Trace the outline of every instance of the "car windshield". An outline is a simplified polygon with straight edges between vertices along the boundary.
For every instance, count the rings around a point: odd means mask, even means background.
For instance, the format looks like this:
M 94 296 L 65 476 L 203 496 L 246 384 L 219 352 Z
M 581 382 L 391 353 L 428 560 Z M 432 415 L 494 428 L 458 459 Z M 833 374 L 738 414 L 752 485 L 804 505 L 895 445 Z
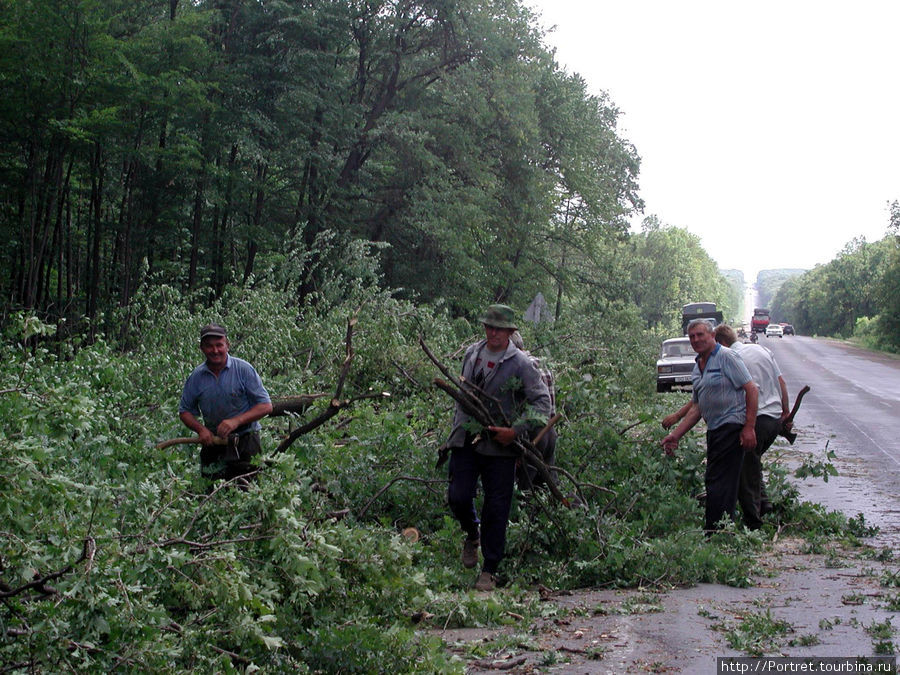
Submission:
M 678 342 L 680 343 L 671 343 L 664 346 L 664 356 L 675 357 L 689 356 L 692 357 L 696 355 L 689 343 L 685 342 L 684 343 Z

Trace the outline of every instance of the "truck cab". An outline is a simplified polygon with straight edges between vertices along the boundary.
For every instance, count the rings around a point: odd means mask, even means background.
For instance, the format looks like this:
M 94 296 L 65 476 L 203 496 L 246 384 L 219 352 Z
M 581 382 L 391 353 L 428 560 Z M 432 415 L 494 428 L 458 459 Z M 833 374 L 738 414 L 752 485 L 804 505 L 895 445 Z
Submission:
M 755 308 L 751 321 L 751 331 L 757 333 L 765 333 L 770 321 L 770 314 L 768 308 Z
M 721 311 L 717 311 L 716 304 L 711 302 L 698 302 L 685 304 L 682 309 L 682 331 L 683 335 L 687 335 L 687 328 L 689 323 L 696 319 L 704 319 L 708 321 L 713 328 L 723 322 L 724 316 Z

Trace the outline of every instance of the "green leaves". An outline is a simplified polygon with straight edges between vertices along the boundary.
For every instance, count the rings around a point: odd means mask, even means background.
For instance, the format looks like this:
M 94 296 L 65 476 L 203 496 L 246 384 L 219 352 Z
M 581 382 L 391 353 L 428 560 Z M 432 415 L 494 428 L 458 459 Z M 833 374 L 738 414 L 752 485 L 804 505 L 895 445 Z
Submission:
M 515 496 L 503 568 L 504 589 L 488 602 L 469 593 L 472 577 L 458 562 L 461 532 L 446 508 L 447 474 L 434 471 L 435 451 L 448 434 L 453 405 L 428 385 L 435 372 L 416 341 L 421 332 L 435 352 L 452 361 L 475 336 L 465 320 L 452 321 L 445 307 L 414 304 L 346 277 L 347 296 L 322 294 L 322 311 L 296 305 L 295 296 L 266 282 L 224 288 L 220 300 L 204 308 L 194 295 L 160 283 L 141 286 L 123 318 L 143 341 L 131 351 L 104 340 L 40 341 L 23 350 L 26 325 L 33 341 L 48 328 L 24 317 L 0 346 L 0 565 L 2 588 L 28 587 L 0 603 L 0 623 L 15 630 L 0 646 L 0 662 L 21 663 L 39 657 L 38 669 L 183 671 L 240 669 L 300 672 L 322 669 L 369 672 L 385 665 L 396 672 L 460 672 L 461 664 L 444 656 L 443 646 L 418 631 L 422 625 L 495 625 L 509 619 L 508 612 L 536 614 L 536 597 L 521 590 L 528 583 L 552 579 L 555 586 L 685 584 L 707 581 L 745 585 L 760 538 L 735 529 L 711 540 L 703 536 L 701 507 L 694 496 L 703 490 L 703 443 L 700 434 L 685 436 L 674 460 L 659 449 L 663 411 L 647 379 L 657 342 L 641 330 L 635 308 L 618 304 L 535 328 L 524 324 L 525 342 L 555 371 L 561 437 L 557 451 L 563 489 L 577 505 L 565 510 L 540 492 Z M 175 413 L 182 381 L 199 358 L 196 330 L 208 320 L 224 321 L 232 338 L 232 352 L 253 362 L 273 395 L 331 392 L 346 356 L 344 340 L 349 316 L 355 316 L 354 361 L 342 395 L 352 398 L 388 390 L 392 396 L 358 400 L 282 454 L 261 458 L 259 475 L 246 491 L 200 478 L 196 447 L 154 451 L 156 440 L 183 434 Z M 775 480 L 772 496 L 791 523 L 861 536 L 866 526 L 796 507 L 796 494 Z M 297 419 L 264 421 L 264 448 L 272 450 Z M 399 533 L 415 527 L 409 540 Z
M 890 235 L 877 242 L 868 243 L 862 238 L 853 239 L 834 260 L 801 274 L 790 277 L 779 287 L 772 303 L 773 318 L 791 323 L 799 333 L 827 335 L 838 337 L 857 337 L 873 348 L 897 351 L 899 344 L 896 316 L 897 281 L 900 277 L 900 257 L 895 236 Z

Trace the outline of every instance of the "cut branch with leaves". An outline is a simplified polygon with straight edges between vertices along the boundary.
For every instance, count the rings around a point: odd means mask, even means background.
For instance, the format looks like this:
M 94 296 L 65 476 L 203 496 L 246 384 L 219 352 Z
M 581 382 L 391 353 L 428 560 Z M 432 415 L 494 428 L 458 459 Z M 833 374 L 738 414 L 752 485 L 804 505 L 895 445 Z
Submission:
M 35 573 L 33 580 L 16 588 L 12 588 L 0 582 L 0 599 L 4 599 L 19 595 L 29 590 L 35 590 L 44 596 L 55 595 L 57 590 L 47 584 L 71 572 L 81 562 L 88 561 L 87 569 L 89 570 L 93 562 L 96 551 L 96 543 L 92 535 L 84 539 L 81 556 L 74 562 L 57 571 L 43 575 Z
M 437 377 L 433 381 L 434 386 L 452 397 L 462 409 L 469 416 L 485 429 L 492 426 L 510 426 L 509 421 L 505 419 L 498 423 L 491 417 L 482 401 L 487 395 L 474 384 L 464 379 L 453 376 L 447 366 L 440 362 L 426 344 L 420 335 L 419 342 L 429 359 L 449 378 L 450 382 Z M 517 453 L 526 461 L 535 468 L 548 487 L 552 495 L 564 506 L 570 507 L 569 500 L 563 495 L 551 474 L 551 470 L 543 460 L 533 442 L 526 437 L 517 437 L 512 444 Z M 546 426 L 552 426 L 552 422 Z
M 376 398 L 385 398 L 391 395 L 387 392 L 373 392 L 346 399 L 341 399 L 344 385 L 349 374 L 355 352 L 352 345 L 353 330 L 358 321 L 357 316 L 359 309 L 348 319 L 345 340 L 345 356 L 338 377 L 335 390 L 328 407 L 316 417 L 293 431 L 279 444 L 274 452 L 278 453 L 286 451 L 299 437 L 308 433 L 319 427 L 333 417 L 340 411 L 361 400 Z

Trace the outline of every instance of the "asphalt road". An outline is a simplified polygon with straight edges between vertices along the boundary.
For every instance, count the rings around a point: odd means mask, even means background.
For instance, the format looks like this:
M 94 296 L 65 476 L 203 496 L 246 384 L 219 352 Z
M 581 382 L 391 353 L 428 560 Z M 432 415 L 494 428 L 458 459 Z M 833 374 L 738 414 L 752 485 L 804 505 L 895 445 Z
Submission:
M 835 340 L 797 336 L 788 336 L 783 338 L 760 338 L 759 343 L 772 351 L 785 377 L 792 403 L 799 389 L 805 384 L 812 388 L 804 399 L 794 423 L 802 439 L 805 429 L 807 438 L 815 435 L 822 447 L 808 450 L 814 452 L 834 451 L 841 463 L 842 479 L 811 483 L 807 497 L 851 515 L 862 512 L 870 523 L 879 525 L 890 539 L 897 541 L 900 526 L 900 357 L 871 352 Z

